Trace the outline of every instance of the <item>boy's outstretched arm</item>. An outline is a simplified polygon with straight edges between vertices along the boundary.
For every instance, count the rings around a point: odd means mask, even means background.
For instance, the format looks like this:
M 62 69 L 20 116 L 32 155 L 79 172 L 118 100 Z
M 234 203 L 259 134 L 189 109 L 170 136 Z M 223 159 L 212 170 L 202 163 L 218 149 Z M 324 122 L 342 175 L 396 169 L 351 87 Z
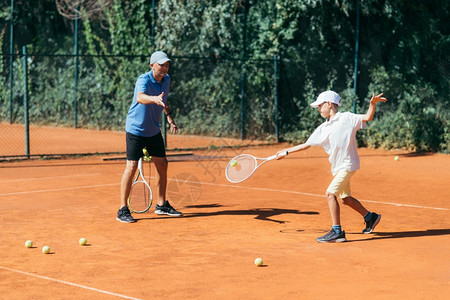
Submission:
M 301 144 L 299 145 L 278 151 L 276 155 L 277 160 L 280 159 L 284 158 L 286 156 L 290 153 L 305 150 L 311 147 L 310 146 L 310 145 L 305 144 Z
M 363 120 L 365 122 L 371 121 L 373 118 L 375 112 L 376 104 L 379 102 L 386 102 L 387 100 L 387 99 L 382 97 L 383 93 L 379 94 L 380 95 L 375 96 L 374 92 L 373 95 L 370 101 L 370 104 L 367 113 L 364 115 Z

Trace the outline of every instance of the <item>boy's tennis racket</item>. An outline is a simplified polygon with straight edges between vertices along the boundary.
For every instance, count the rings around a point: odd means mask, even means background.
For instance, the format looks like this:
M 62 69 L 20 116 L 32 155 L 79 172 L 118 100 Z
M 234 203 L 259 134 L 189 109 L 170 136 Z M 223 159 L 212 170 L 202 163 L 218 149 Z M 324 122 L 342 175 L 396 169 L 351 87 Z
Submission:
M 143 213 L 148 211 L 152 204 L 153 198 L 152 191 L 150 186 L 148 182 L 151 176 L 151 157 L 146 157 L 145 159 L 141 157 L 138 162 L 138 173 L 132 186 L 128 200 L 128 206 L 131 211 L 135 213 Z
M 249 154 L 242 154 L 233 158 L 227 165 L 225 171 L 226 178 L 233 183 L 238 183 L 243 181 L 247 179 L 260 167 L 265 163 L 272 160 L 276 159 L 276 154 L 266 158 L 261 158 L 255 157 Z

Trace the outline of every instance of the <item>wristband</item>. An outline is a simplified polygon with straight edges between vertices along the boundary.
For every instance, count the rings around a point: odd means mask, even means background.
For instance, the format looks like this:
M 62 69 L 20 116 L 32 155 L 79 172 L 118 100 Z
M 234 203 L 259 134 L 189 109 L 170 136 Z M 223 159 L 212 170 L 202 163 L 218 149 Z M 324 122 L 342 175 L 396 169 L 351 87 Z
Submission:
M 172 115 L 171 111 L 169 114 L 166 114 L 167 118 L 168 117 Z

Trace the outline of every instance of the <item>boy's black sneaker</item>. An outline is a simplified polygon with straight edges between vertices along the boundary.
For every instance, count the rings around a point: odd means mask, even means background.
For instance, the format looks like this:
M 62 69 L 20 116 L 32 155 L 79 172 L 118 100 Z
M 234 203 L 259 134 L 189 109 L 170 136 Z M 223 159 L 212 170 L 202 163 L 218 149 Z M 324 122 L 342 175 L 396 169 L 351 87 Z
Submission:
M 344 242 L 346 241 L 345 232 L 346 231 L 342 231 L 339 235 L 334 229 L 331 229 L 330 232 L 329 232 L 323 236 L 316 238 L 317 242 L 324 243 L 337 243 Z
M 131 216 L 131 213 L 127 206 L 125 206 L 120 209 L 119 210 L 116 219 L 117 220 L 124 223 L 133 223 L 137 221 Z
M 161 215 L 177 216 L 181 216 L 182 214 L 182 213 L 176 210 L 170 205 L 169 201 L 165 201 L 164 205 L 161 206 L 157 204 L 155 208 L 155 213 Z
M 381 218 L 381 215 L 377 214 L 372 212 L 372 213 L 371 217 L 369 221 L 365 221 L 366 225 L 366 227 L 362 232 L 362 233 L 367 234 L 372 233 L 374 229 L 379 222 Z

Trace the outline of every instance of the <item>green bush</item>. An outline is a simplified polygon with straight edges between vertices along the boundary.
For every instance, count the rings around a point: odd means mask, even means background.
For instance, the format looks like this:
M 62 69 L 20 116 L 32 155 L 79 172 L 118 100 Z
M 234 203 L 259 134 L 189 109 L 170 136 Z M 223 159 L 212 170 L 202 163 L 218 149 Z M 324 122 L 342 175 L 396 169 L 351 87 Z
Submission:
M 444 121 L 435 108 L 427 105 L 427 93 L 421 92 L 414 87 L 410 87 L 412 93 L 405 93 L 404 98 L 400 99 L 398 107 L 395 112 L 385 112 L 382 118 L 377 119 L 370 124 L 367 133 L 367 139 L 368 145 L 375 148 L 380 147 L 387 149 L 401 148 L 420 152 L 427 151 L 431 151 L 435 152 L 441 150 L 445 139 L 444 130 Z M 416 95 L 421 95 L 424 97 L 420 98 Z M 433 94 L 431 91 L 428 96 Z

